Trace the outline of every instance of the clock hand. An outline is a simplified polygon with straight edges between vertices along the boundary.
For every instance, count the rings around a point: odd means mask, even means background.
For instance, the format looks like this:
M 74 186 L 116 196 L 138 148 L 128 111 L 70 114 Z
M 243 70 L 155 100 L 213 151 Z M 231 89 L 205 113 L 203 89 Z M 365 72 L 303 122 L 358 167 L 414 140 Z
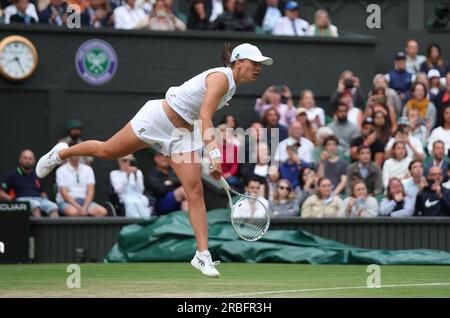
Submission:
M 22 66 L 20 59 L 16 56 L 14 60 L 17 62 L 23 74 L 25 74 L 25 72 Z

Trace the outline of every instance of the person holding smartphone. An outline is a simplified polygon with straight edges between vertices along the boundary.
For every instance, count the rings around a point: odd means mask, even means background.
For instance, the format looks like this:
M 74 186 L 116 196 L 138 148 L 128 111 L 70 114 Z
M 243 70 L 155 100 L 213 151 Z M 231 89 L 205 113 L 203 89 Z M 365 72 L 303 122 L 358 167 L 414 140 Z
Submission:
M 429 170 L 426 180 L 422 180 L 420 186 L 421 190 L 416 196 L 415 215 L 420 216 L 450 216 L 450 190 L 442 185 L 443 177 L 442 169 L 438 166 L 432 166 Z

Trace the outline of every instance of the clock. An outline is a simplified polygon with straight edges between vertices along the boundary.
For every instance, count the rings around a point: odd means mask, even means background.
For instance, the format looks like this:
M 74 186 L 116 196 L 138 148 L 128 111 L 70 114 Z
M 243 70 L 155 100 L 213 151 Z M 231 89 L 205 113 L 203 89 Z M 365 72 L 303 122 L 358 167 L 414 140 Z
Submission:
M 15 81 L 23 81 L 30 77 L 36 70 L 38 63 L 38 55 L 35 47 L 29 40 L 24 37 L 16 35 L 5 37 L 0 43 L 0 74 L 8 80 Z

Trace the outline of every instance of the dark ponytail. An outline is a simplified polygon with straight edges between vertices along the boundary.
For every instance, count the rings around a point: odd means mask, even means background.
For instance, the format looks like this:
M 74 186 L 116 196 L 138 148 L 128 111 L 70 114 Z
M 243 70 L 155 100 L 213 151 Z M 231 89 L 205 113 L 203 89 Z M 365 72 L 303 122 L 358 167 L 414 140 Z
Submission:
M 230 62 L 232 50 L 231 48 L 231 44 L 228 42 L 226 43 L 224 43 L 224 47 L 221 53 L 220 57 L 224 66 L 227 67 L 231 67 L 232 65 L 232 63 Z

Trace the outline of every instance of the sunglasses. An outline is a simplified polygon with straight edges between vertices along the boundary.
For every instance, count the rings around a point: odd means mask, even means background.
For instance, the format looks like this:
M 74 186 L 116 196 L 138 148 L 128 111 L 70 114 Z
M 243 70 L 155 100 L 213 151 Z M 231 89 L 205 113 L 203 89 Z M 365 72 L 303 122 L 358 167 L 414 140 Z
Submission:
M 278 186 L 278 188 L 282 190 L 286 190 L 291 191 L 291 188 L 290 187 L 282 186 Z
M 122 162 L 132 162 L 132 160 L 128 159 L 121 159 Z

